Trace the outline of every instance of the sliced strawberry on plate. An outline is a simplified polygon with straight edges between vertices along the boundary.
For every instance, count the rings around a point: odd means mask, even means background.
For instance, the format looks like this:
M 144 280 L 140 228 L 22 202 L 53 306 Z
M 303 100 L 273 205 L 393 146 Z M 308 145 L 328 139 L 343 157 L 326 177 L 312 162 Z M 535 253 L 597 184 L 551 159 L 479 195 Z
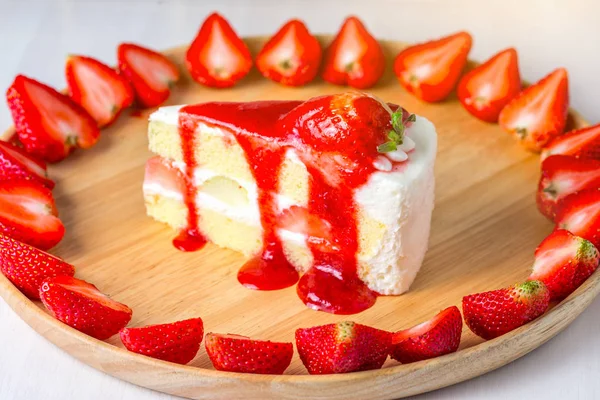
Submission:
M 504 106 L 521 91 L 521 81 L 519 72 L 517 52 L 514 48 L 509 48 L 497 54 L 487 61 L 465 74 L 460 80 L 457 87 L 457 96 L 466 110 L 474 116 L 484 121 L 493 123 L 497 122 L 500 113 Z
M 321 60 L 322 52 L 319 41 L 310 33 L 302 21 L 295 19 L 286 23 L 264 46 L 256 58 L 256 65 L 262 75 L 276 82 L 291 86 L 301 86 L 313 80 L 318 71 Z
M 463 321 L 459 310 L 455 305 L 442 311 L 430 320 L 422 323 L 411 328 L 397 332 L 392 335 L 392 346 L 390 355 L 394 359 L 405 364 L 437 357 L 457 351 L 460 343 Z
M 424 43 L 411 46 L 401 51 L 396 57 L 394 63 L 394 71 L 400 83 L 406 90 L 422 100 L 429 102 L 437 102 L 445 99 L 452 91 L 456 85 L 464 67 L 472 44 L 472 36 L 466 32 L 460 32 L 455 34 Z
M 117 333 L 131 321 L 132 311 L 129 307 L 114 300 L 102 293 L 93 284 L 68 276 L 58 276 L 44 281 L 40 288 L 40 297 L 43 303 L 54 317 L 64 323 L 88 335 L 100 340 L 107 339 Z
M 557 229 L 566 229 L 575 235 L 591 241 L 597 248 L 600 247 L 600 189 L 586 189 L 568 196 L 558 203 L 555 221 Z
M 90 57 L 75 55 L 71 55 L 67 60 L 65 72 L 69 91 L 72 99 L 83 107 L 95 120 L 100 128 L 109 125 L 116 120 L 122 110 L 130 106 L 134 99 L 134 92 L 129 82 L 114 69 Z
M 252 66 L 252 58 L 249 50 L 245 43 L 239 38 L 227 20 L 217 13 L 212 13 L 204 22 L 186 54 L 186 65 L 193 79 L 207 86 L 221 88 L 231 87 L 248 74 Z
M 389 353 L 391 346 L 391 334 L 385 331 L 352 322 L 341 322 L 332 324 L 296 330 L 296 345 L 300 358 L 310 374 L 323 374 L 342 373 L 377 369 L 381 368 Z
M 168 58 L 162 54 L 147 48 L 131 43 L 123 43 L 118 46 L 117 55 L 120 74 L 126 78 L 134 89 L 137 101 L 141 105 L 145 107 L 155 107 L 165 102 L 169 96 L 171 89 L 180 78 L 180 74 L 176 65 Z
M 76 147 L 88 148 L 94 145 L 98 139 L 100 132 L 94 120 L 85 110 L 71 99 L 48 86 L 19 74 L 7 92 L 7 99 L 19 140 L 27 152 L 48 162 L 56 162 L 62 160 Z
M 541 157 L 542 162 L 546 158 L 552 155 L 570 155 L 578 158 L 587 159 L 593 159 L 600 160 L 600 124 L 571 131 L 554 139 L 542 150 Z
M 279 225 L 279 229 L 283 229 L 295 233 L 306 235 L 306 242 L 312 244 L 320 251 L 325 252 L 334 252 L 340 250 L 339 246 L 333 242 L 333 237 L 331 224 L 327 221 L 323 220 L 316 216 L 309 213 L 308 209 L 298 206 L 293 206 L 283 211 L 278 221 Z
M 541 170 L 542 170 L 537 193 L 537 205 L 541 213 L 550 219 L 554 220 L 557 204 L 565 197 L 575 192 L 588 188 L 600 188 L 600 160 L 592 160 L 580 159 L 570 156 L 556 155 L 548 158 L 542 163 Z
M 462 301 L 463 313 L 465 322 L 472 332 L 485 339 L 492 339 L 507 333 L 533 320 L 543 314 L 548 309 L 550 298 L 550 292 L 543 282 L 533 280 L 525 282 L 514 286 L 497 290 L 464 296 Z
M 535 84 L 528 87 L 503 108 L 499 117 L 500 126 L 520 141 L 529 150 L 539 152 L 550 141 L 563 133 L 566 123 L 569 104 L 568 81 L 567 70 L 559 68 Z
M 203 322 L 201 318 L 193 318 L 178 322 L 140 327 L 128 328 L 121 329 L 120 334 L 121 341 L 129 351 L 144 355 L 149 357 L 180 364 L 187 364 L 196 356 L 203 338 Z
M 15 145 L 7 142 L 0 141 L 0 181 L 19 179 L 28 180 L 39 183 L 51 189 L 54 187 L 54 182 L 48 178 L 46 163 L 34 157 Z
M 205 345 L 207 353 L 215 369 L 222 371 L 237 372 L 260 374 L 274 374 L 281 375 L 287 368 L 290 364 L 293 354 L 293 343 L 276 342 L 256 340 L 241 335 L 207 333 L 206 338 Z
M 65 229 L 59 218 L 51 190 L 37 183 L 23 180 L 9 181 L 0 182 L 0 232 L 18 240 L 44 250 L 54 247 L 64 237 Z
M 385 57 L 379 42 L 367 30 L 363 24 L 357 17 L 351 16 L 345 20 L 339 32 L 325 51 L 323 77 L 325 81 L 338 85 L 348 85 L 355 88 L 364 89 L 374 86 L 383 74 L 385 67 Z
M 58 276 L 73 276 L 75 271 L 73 266 L 54 256 L 4 235 L 0 234 L 0 270 L 23 294 L 32 299 L 39 299 L 39 290 L 44 280 Z
M 549 235 L 538 247 L 535 252 L 535 259 L 529 280 L 538 280 L 544 283 L 550 292 L 550 300 L 562 300 L 580 286 L 598 267 L 600 256 L 598 249 L 591 242 L 562 229 L 558 229 Z

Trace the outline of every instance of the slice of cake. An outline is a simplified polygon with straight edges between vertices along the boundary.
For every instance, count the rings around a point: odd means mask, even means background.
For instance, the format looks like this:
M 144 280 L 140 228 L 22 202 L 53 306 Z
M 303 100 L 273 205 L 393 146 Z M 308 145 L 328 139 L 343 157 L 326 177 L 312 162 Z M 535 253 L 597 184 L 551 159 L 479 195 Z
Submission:
M 400 294 L 408 290 L 420 267 L 427 248 L 434 197 L 434 166 L 437 143 L 436 131 L 429 121 L 365 94 L 348 93 L 315 98 L 307 101 L 271 101 L 244 103 L 209 103 L 187 106 L 163 107 L 151 115 L 149 126 L 149 148 L 157 155 L 148 161 L 143 189 L 148 214 L 181 233 L 173 243 L 182 250 L 198 249 L 207 241 L 244 253 L 250 259 L 239 271 L 238 280 L 248 287 L 266 290 L 292 286 L 301 275 L 297 290 L 301 299 L 311 308 L 337 313 L 355 313 L 370 307 L 378 295 Z

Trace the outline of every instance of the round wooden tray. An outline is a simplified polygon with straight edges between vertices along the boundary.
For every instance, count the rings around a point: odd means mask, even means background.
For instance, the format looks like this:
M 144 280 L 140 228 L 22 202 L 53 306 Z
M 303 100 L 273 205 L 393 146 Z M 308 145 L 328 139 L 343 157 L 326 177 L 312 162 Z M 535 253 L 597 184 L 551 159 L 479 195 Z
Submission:
M 436 200 L 429 251 L 419 275 L 408 293 L 394 297 L 380 297 L 374 307 L 356 316 L 338 316 L 310 310 L 303 305 L 292 288 L 271 292 L 248 291 L 236 281 L 236 272 L 244 260 L 239 254 L 210 245 L 197 253 L 181 253 L 171 245 L 172 230 L 146 216 L 141 189 L 145 162 L 149 157 L 146 134 L 148 110 L 135 117 L 126 112 L 114 126 L 104 131 L 98 144 L 89 151 L 78 151 L 65 161 L 50 167 L 50 176 L 58 182 L 54 192 L 67 232 L 63 242 L 52 251 L 76 266 L 76 276 L 96 284 L 104 292 L 134 309 L 131 326 L 168 322 L 198 316 L 204 319 L 206 332 L 235 333 L 258 338 L 293 342 L 295 329 L 349 319 L 383 329 L 400 330 L 430 318 L 442 308 L 460 304 L 463 295 L 507 286 L 527 278 L 535 247 L 553 229 L 550 223 L 536 211 L 534 195 L 539 172 L 539 157 L 527 152 L 496 125 L 483 123 L 470 116 L 454 97 L 438 104 L 426 104 L 407 94 L 397 83 L 388 64 L 386 76 L 370 92 L 430 119 L 439 132 L 439 149 L 436 167 Z M 104 343 L 86 336 L 50 317 L 38 302 L 29 301 L 0 274 L 0 295 L 35 330 L 79 360 L 116 377 L 151 389 L 195 399 L 392 399 L 433 390 L 472 378 L 508 363 L 538 347 L 572 322 L 588 306 L 600 290 L 600 273 L 596 273 L 573 294 L 536 321 L 499 338 L 484 343 L 465 327 L 459 352 L 432 360 L 402 366 L 390 359 L 381 370 L 326 376 L 308 376 L 297 355 L 283 377 L 219 372 L 213 369 L 203 347 L 189 367 L 177 365 L 126 352 L 116 336 Z M 170 105 L 219 100 L 301 99 L 348 90 L 318 81 L 301 88 L 287 88 L 263 78 L 255 70 L 235 88 L 215 90 L 192 83 L 186 73 L 169 100 Z M 405 44 L 383 41 L 389 63 Z M 165 52 L 186 71 L 183 65 L 184 47 Z M 255 54 L 266 38 L 248 38 L 247 42 Z M 569 124 L 571 128 L 587 125 L 582 118 L 572 113 Z

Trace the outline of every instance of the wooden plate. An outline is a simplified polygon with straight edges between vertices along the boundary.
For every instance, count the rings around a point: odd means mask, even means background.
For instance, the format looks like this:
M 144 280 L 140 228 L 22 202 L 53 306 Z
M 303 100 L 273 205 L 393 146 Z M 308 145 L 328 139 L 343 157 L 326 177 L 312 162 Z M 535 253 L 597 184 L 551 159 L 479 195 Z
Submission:
M 148 110 L 141 116 L 123 115 L 115 125 L 104 131 L 100 141 L 92 150 L 75 152 L 68 160 L 51 167 L 51 176 L 58 183 L 54 193 L 68 234 L 53 252 L 76 265 L 78 277 L 94 283 L 103 291 L 134 309 L 132 326 L 167 322 L 198 316 L 204 318 L 206 332 L 235 333 L 266 339 L 293 342 L 295 329 L 349 319 L 383 329 L 398 330 L 422 322 L 449 305 L 458 305 L 465 294 L 508 286 L 527 277 L 535 247 L 553 228 L 536 210 L 534 198 L 539 171 L 539 157 L 526 152 L 496 125 L 483 123 L 470 116 L 454 97 L 440 104 L 425 104 L 404 92 L 392 76 L 389 64 L 385 78 L 370 91 L 387 101 L 394 102 L 430 119 L 438 127 L 439 147 L 436 169 L 436 202 L 429 250 L 419 275 L 408 293 L 395 297 L 380 297 L 375 306 L 361 314 L 343 317 L 309 310 L 300 302 L 293 288 L 272 292 L 251 291 L 238 284 L 235 274 L 244 260 L 239 254 L 210 245 L 198 253 L 181 253 L 171 246 L 173 231 L 145 215 L 141 188 L 145 161 L 149 158 L 146 135 Z M 296 354 L 284 377 L 215 372 L 203 348 L 189 366 L 181 366 L 144 357 L 124 350 L 117 336 L 105 342 L 92 339 L 51 318 L 38 303 L 29 301 L 0 274 L 0 295 L 34 329 L 73 356 L 94 367 L 118 378 L 156 390 L 196 399 L 290 399 L 313 398 L 342 399 L 389 399 L 422 393 L 472 378 L 508 363 L 541 345 L 571 323 L 600 291 L 600 273 L 596 273 L 573 294 L 541 318 L 496 340 L 484 342 L 464 328 L 460 352 L 428 361 L 404 365 L 389 360 L 382 370 L 326 376 L 308 376 Z M 187 76 L 170 98 L 170 105 L 217 100 L 301 99 L 346 90 L 317 81 L 303 88 L 286 88 L 263 78 L 255 71 L 232 90 L 213 90 L 191 82 Z M 404 44 L 395 42 L 382 42 L 390 62 Z M 183 67 L 184 47 L 166 52 Z M 248 38 L 248 44 L 256 54 L 265 38 Z M 571 115 L 570 127 L 579 127 L 587 124 L 578 115 Z

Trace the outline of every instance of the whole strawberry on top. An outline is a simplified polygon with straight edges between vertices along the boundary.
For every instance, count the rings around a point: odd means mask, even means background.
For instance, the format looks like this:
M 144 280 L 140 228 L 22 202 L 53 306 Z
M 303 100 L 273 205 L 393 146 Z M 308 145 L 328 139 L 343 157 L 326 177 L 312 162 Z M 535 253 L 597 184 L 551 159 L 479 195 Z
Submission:
M 321 60 L 322 52 L 319 41 L 310 33 L 302 21 L 294 19 L 286 23 L 262 48 L 256 59 L 257 68 L 263 76 L 277 82 L 291 86 L 301 86 L 313 80 L 318 71 Z
M 354 15 L 345 20 L 339 32 L 325 51 L 323 72 L 322 76 L 325 81 L 338 85 L 347 85 L 359 89 L 365 89 L 374 86 L 383 74 L 385 67 L 385 57 L 379 42 L 367 30 L 361 21 Z
M 56 162 L 63 159 L 76 148 L 89 148 L 97 142 L 100 132 L 94 119 L 80 106 L 71 99 L 48 86 L 22 75 L 18 75 L 7 91 L 7 100 L 15 126 L 18 139 L 27 152 L 47 162 Z
M 52 189 L 54 186 L 54 182 L 48 178 L 46 163 L 38 159 L 27 153 L 22 149 L 8 142 L 0 141 L 0 181 L 11 180 L 27 180 L 38 183 Z
M 196 37 L 191 44 L 186 54 L 186 65 L 193 79 L 206 86 L 221 88 L 231 87 L 248 74 L 252 66 L 252 58 L 248 47 L 237 35 L 226 19 L 217 13 L 213 13 L 203 23 Z
M 546 145 L 542 151 L 541 156 L 542 161 L 548 157 L 554 155 L 569 155 L 583 159 L 591 159 L 600 160 L 600 124 L 595 125 L 579 129 L 573 130 L 555 138 L 551 142 Z
M 500 113 L 499 122 L 502 128 L 519 140 L 524 147 L 537 153 L 554 138 L 562 134 L 565 128 L 569 104 L 568 79 L 567 70 L 559 68 L 538 82 L 525 89 L 509 103 L 505 107 Z
M 557 229 L 565 229 L 577 236 L 581 237 L 590 241 L 598 248 L 600 247 L 600 188 L 589 188 L 572 194 L 566 197 L 557 205 L 555 221 Z

